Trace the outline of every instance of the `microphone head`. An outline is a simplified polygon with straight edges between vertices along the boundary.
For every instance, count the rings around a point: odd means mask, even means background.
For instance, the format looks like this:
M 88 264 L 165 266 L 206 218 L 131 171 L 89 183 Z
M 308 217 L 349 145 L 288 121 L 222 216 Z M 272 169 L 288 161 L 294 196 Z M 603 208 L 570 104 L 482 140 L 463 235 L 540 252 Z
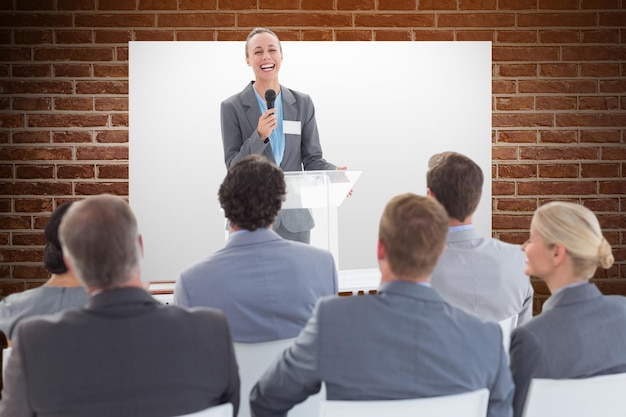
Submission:
M 267 108 L 270 109 L 274 108 L 275 98 L 276 100 L 276 92 L 272 89 L 268 89 L 265 93 L 265 99 L 267 104 Z

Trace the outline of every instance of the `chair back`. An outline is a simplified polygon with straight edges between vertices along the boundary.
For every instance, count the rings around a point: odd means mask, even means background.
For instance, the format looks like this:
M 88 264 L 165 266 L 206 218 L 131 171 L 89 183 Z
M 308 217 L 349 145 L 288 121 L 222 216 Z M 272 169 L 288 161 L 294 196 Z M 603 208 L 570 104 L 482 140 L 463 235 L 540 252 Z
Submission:
M 234 348 L 239 368 L 239 372 L 241 383 L 240 405 L 238 417 L 250 417 L 249 396 L 251 389 L 260 378 L 268 367 L 281 355 L 284 350 L 292 344 L 295 338 L 290 338 L 276 341 L 253 343 L 248 343 L 234 342 Z M 317 394 L 310 397 L 302 403 L 296 405 L 288 413 L 289 417 L 315 417 L 318 415 L 320 398 L 325 397 L 324 388 L 322 384 L 322 390 Z
M 321 401 L 319 417 L 378 417 L 382 416 L 405 417 L 427 416 L 432 417 L 485 417 L 487 413 L 487 408 L 489 396 L 489 391 L 485 388 L 475 391 L 458 394 L 425 398 L 398 400 L 364 401 Z
M 503 346 L 508 360 L 509 356 L 509 353 L 511 337 L 511 334 L 517 326 L 518 320 L 518 315 L 514 315 L 498 323 L 502 329 L 503 337 Z
M 579 417 L 626 417 L 626 373 L 621 373 L 580 379 L 532 379 L 530 384 L 523 415 L 525 417 L 552 417 L 556 416 Z
M 182 415 L 176 417 L 233 417 L 233 407 L 231 403 L 226 403 L 219 405 L 210 407 L 200 411 L 189 414 Z

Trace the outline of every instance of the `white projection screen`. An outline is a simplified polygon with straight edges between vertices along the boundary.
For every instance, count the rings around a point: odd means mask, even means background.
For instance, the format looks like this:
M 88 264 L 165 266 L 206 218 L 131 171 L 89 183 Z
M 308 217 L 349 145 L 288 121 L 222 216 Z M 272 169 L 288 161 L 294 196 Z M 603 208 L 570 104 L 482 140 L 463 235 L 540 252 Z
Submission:
M 474 220 L 483 235 L 491 235 L 491 42 L 282 42 L 284 58 L 280 76 L 281 85 L 310 94 L 313 100 L 325 158 L 334 164 L 362 172 L 351 196 L 338 208 L 338 270 L 377 268 L 376 248 L 379 217 L 387 201 L 397 194 L 408 192 L 426 195 L 425 174 L 429 157 L 436 152 L 454 150 L 468 155 L 482 167 L 486 179 L 482 199 Z M 224 246 L 224 218 L 217 200 L 217 191 L 226 171 L 223 155 L 219 115 L 221 101 L 243 89 L 253 78 L 252 69 L 246 65 L 244 42 L 130 42 L 129 147 L 129 201 L 137 216 L 145 247 L 142 280 L 175 280 L 181 269 Z

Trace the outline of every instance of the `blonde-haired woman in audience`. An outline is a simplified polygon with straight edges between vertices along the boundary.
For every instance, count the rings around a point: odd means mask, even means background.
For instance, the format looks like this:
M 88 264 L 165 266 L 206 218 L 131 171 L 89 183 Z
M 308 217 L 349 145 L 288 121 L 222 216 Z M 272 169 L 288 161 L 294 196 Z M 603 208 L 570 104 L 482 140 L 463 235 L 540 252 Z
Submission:
M 609 269 L 614 261 L 611 246 L 603 236 L 598 220 L 592 211 L 580 205 L 567 202 L 550 202 L 540 207 L 535 213 L 531 222 L 530 237 L 522 247 L 527 257 L 526 275 L 542 278 L 552 294 L 545 303 L 541 314 L 526 324 L 519 327 L 512 333 L 510 365 L 516 387 L 514 410 L 516 417 L 522 414 L 531 378 L 551 378 L 555 379 L 580 378 L 626 372 L 626 296 L 603 296 L 595 284 L 589 282 L 598 267 Z

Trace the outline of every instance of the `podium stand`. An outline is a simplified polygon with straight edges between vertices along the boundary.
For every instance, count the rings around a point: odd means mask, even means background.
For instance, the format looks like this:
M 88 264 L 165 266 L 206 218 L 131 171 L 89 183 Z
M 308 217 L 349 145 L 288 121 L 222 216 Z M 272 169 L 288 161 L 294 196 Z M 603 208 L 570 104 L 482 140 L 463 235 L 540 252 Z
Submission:
M 282 210 L 308 210 L 313 218 L 315 225 L 311 232 L 311 245 L 328 250 L 333 254 L 337 267 L 339 267 L 337 210 L 348 195 L 361 174 L 361 171 L 333 170 L 329 171 L 306 171 L 284 172 L 287 192 L 285 201 L 282 206 Z

